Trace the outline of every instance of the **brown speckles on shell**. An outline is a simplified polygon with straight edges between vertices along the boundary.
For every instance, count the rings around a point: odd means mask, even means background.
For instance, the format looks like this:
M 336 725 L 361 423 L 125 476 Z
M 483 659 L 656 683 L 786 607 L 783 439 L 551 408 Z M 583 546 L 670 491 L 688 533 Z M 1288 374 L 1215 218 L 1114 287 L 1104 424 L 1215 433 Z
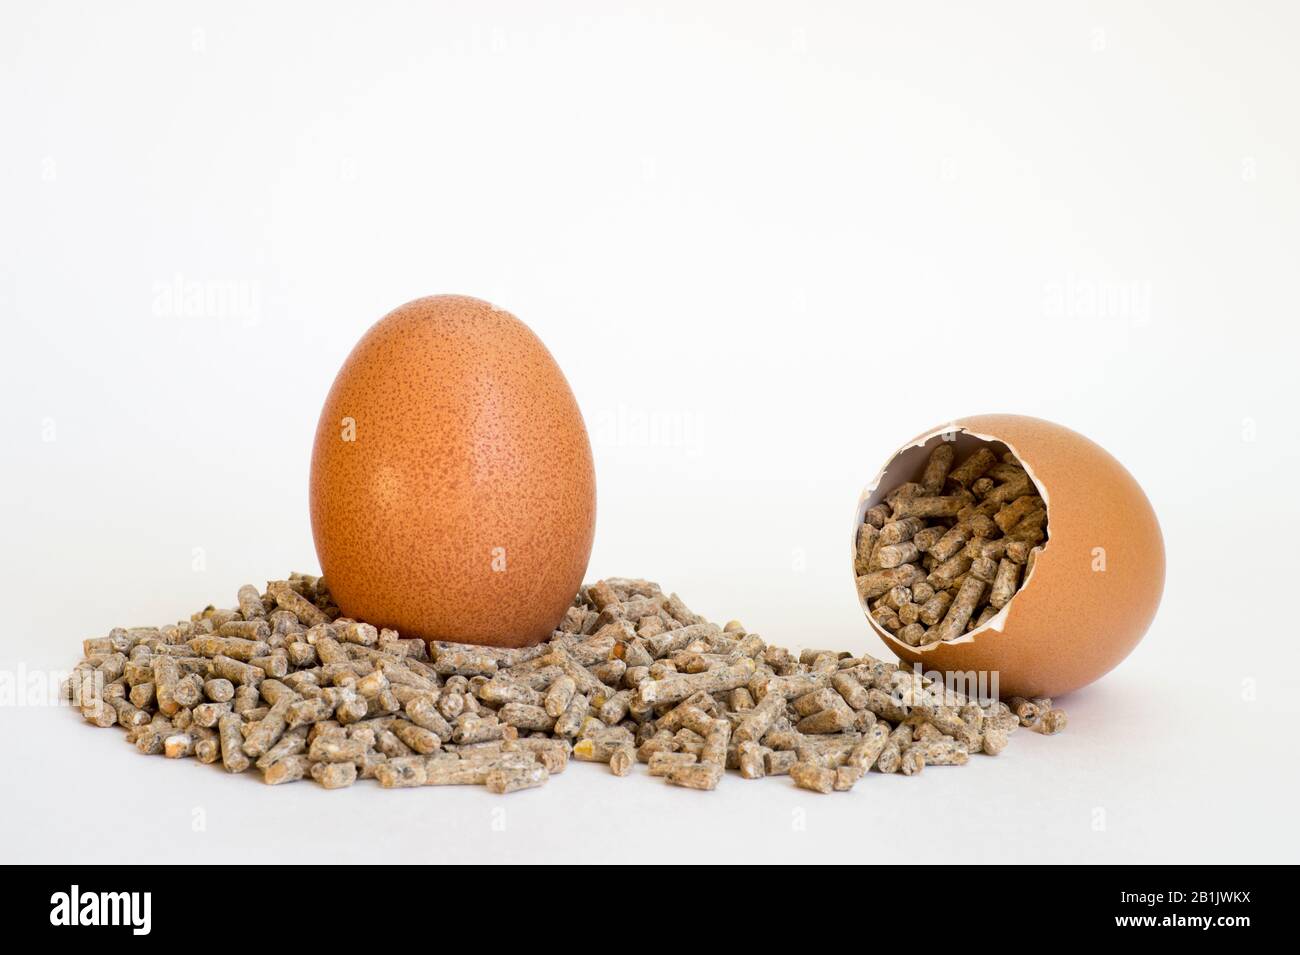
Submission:
M 582 583 L 595 530 L 595 477 L 590 446 L 579 408 L 559 367 L 540 340 L 512 315 L 474 298 L 437 295 L 410 302 L 379 320 L 353 349 L 331 388 L 318 424 L 311 468 L 310 505 L 317 554 L 335 599 L 345 614 L 410 636 L 508 646 L 530 645 L 550 636 Z M 345 440 L 345 419 L 351 419 L 354 440 Z

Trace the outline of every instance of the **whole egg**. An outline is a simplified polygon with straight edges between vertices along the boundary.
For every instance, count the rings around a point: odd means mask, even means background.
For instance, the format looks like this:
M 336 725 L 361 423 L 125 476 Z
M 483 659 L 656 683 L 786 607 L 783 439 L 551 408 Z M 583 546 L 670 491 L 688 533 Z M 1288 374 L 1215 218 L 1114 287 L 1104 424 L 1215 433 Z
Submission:
M 337 374 L 318 421 L 311 465 L 310 512 L 316 551 L 329 588 L 344 615 L 421 638 L 515 647 L 534 644 L 550 636 L 579 589 L 589 558 L 595 526 L 595 475 L 588 436 L 577 402 L 560 368 L 537 336 L 513 315 L 475 298 L 442 294 L 409 302 L 380 319 L 358 342 Z

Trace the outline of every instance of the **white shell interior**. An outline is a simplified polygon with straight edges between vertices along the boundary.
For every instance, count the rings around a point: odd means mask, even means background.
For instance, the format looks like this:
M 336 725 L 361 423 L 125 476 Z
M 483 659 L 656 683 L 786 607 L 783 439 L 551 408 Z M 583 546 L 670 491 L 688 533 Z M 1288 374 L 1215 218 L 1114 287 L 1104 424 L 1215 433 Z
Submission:
M 939 441 L 949 441 L 954 444 L 957 462 L 982 446 L 989 446 L 999 457 L 1009 451 L 1014 454 L 1026 471 L 1048 510 L 1047 524 L 1049 536 L 1043 547 L 1050 541 L 1050 503 L 1047 492 L 1026 460 L 1010 445 L 994 436 L 975 433 L 954 425 L 949 425 L 921 437 L 916 441 L 899 449 L 889 461 L 860 494 L 850 538 L 850 567 L 855 572 L 857 535 L 867 510 L 880 502 L 895 488 L 904 483 L 919 481 L 931 451 Z M 966 632 L 947 644 L 958 644 L 972 641 L 976 635 L 991 630 L 1000 631 L 1004 629 L 1008 613 L 1015 603 L 1014 596 L 1003 608 L 983 625 Z M 872 617 L 866 602 L 859 597 L 859 602 L 869 624 L 883 639 L 901 645 L 894 636 Z M 1019 590 L 1026 588 L 1033 575 L 1032 569 L 1021 583 Z M 932 643 L 908 649 L 921 652 L 938 644 Z

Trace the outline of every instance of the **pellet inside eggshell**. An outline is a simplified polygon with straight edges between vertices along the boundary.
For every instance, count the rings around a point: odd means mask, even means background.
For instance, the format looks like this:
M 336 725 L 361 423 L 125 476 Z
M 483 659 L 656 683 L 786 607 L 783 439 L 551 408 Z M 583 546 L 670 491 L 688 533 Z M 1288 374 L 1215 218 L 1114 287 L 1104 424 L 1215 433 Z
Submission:
M 964 639 L 969 632 L 993 622 L 1024 585 L 1038 551 L 1048 539 L 1048 513 L 1046 499 L 1023 464 L 1005 444 L 954 430 L 900 451 L 860 505 L 854 544 L 854 563 L 859 597 L 874 624 L 911 647 Z M 924 590 L 924 600 L 913 601 L 914 589 Z

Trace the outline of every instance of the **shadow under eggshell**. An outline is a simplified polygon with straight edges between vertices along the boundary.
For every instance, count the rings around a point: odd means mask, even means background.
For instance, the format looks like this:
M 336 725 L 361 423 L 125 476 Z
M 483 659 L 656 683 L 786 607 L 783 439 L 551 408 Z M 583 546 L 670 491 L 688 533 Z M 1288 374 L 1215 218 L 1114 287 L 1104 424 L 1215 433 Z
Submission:
M 867 487 L 859 501 L 855 531 L 867 507 L 887 490 L 916 476 L 895 463 L 900 453 L 924 444 L 925 451 L 908 455 L 908 469 L 923 465 L 930 443 L 955 430 L 975 438 L 1002 443 L 1015 454 L 1030 473 L 1048 506 L 1047 539 L 1030 575 L 1006 607 L 988 623 L 951 642 L 913 648 L 901 642 L 867 615 L 869 625 L 903 661 L 946 674 L 997 673 L 1001 696 L 1060 696 L 1095 681 L 1123 661 L 1148 630 L 1163 594 L 1165 563 L 1163 540 L 1155 513 L 1138 483 L 1117 460 L 1097 444 L 1070 429 L 1040 419 L 1014 415 L 984 415 L 958 420 L 926 433 L 896 452 L 878 480 Z
M 540 340 L 517 318 L 482 301 L 463 296 L 436 296 L 409 302 L 380 319 L 357 344 L 336 377 L 318 422 L 311 467 L 310 504 L 313 534 L 323 574 L 343 613 L 410 636 L 504 646 L 526 646 L 548 638 L 580 588 L 594 538 L 595 476 L 588 435 L 577 404 L 561 370 Z

